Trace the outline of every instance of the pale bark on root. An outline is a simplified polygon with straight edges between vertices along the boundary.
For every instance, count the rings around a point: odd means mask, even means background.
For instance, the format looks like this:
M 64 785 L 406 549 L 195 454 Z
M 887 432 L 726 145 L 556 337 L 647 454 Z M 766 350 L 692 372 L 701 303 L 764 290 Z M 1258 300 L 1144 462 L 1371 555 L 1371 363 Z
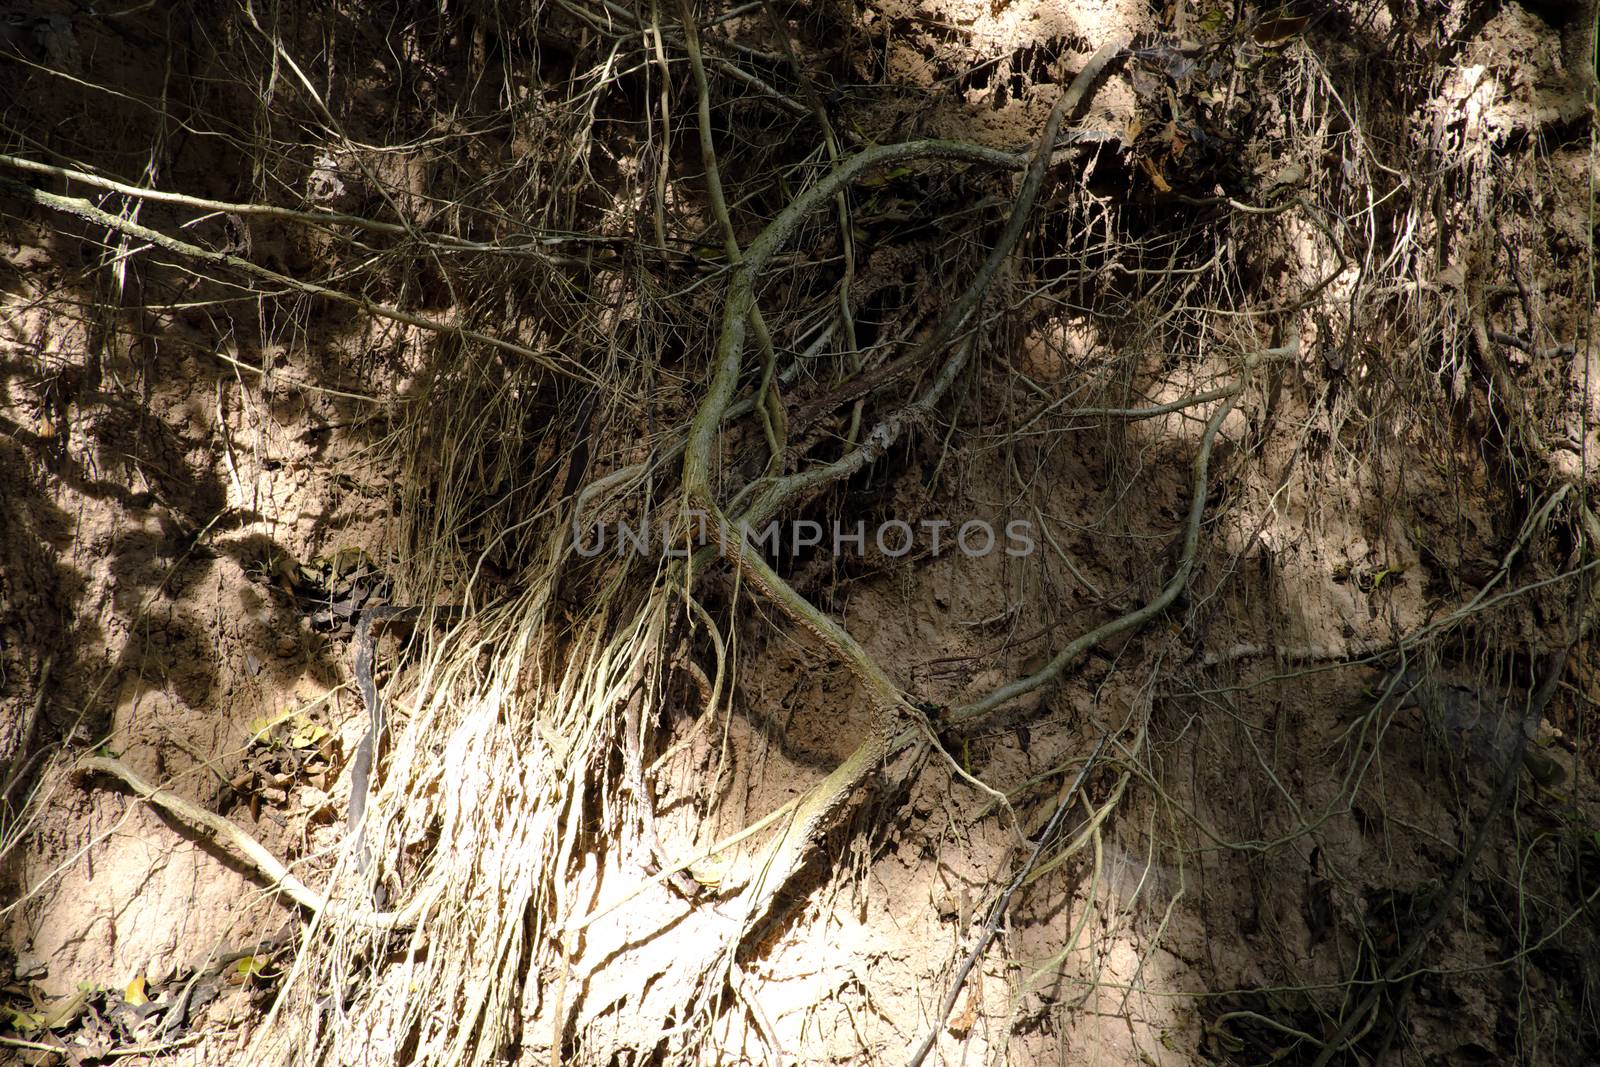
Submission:
M 103 773 L 119 779 L 142 798 L 183 821 L 207 831 L 214 840 L 245 858 L 256 871 L 296 903 L 309 911 L 358 926 L 383 931 L 408 929 L 415 926 L 438 895 L 437 887 L 425 888 L 406 908 L 399 911 L 378 911 L 331 901 L 305 884 L 268 850 L 238 826 L 173 792 L 150 783 L 120 761 L 110 757 L 90 756 L 80 760 L 76 766 L 78 773 Z

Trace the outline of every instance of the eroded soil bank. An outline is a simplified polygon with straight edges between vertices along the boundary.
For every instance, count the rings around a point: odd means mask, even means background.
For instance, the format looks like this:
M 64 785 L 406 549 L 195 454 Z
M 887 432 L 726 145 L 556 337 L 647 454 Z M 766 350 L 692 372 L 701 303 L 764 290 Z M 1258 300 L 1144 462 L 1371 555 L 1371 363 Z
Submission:
M 931 1036 L 929 1063 L 1588 1063 L 1600 1058 L 1600 795 L 1596 795 L 1595 466 L 1593 15 L 1513 3 L 1291 5 L 935 0 L 736 5 L 679 8 L 570 0 L 543 6 L 27 5 L 0 24 L 0 296 L 0 982 L 0 1049 L 24 1063 L 901 1063 Z M 853 157 L 921 139 L 983 147 L 910 149 L 820 200 L 750 283 L 756 306 L 705 463 L 718 508 L 865 537 L 784 548 L 759 567 L 644 548 L 579 553 L 574 528 L 686 530 L 694 434 L 729 350 L 726 308 L 783 212 Z M 1063 94 L 1109 42 L 1107 66 L 1083 85 L 1030 202 L 1025 167 Z M 297 905 L 248 853 L 180 805 L 227 820 L 333 908 Z M 370 677 L 387 713 L 358 834 L 372 712 Z M 111 760 L 182 802 L 155 801 L 83 759 Z M 966 525 L 1027 534 L 973 552 Z M 798 813 L 708 852 L 793 801 Z M 866 662 L 905 697 L 887 709 Z

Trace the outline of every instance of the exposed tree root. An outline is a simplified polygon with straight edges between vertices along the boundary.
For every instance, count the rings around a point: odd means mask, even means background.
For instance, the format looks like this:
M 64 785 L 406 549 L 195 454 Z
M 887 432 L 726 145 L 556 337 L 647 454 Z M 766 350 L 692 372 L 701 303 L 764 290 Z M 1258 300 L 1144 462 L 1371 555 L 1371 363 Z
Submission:
M 80 759 L 76 767 L 81 774 L 104 773 L 121 780 L 147 801 L 191 824 L 204 829 L 216 840 L 245 858 L 266 879 L 301 907 L 332 919 L 375 930 L 400 930 L 415 927 L 438 896 L 435 886 L 424 888 L 408 906 L 402 910 L 382 912 L 332 901 L 316 892 L 299 879 L 269 851 L 233 823 L 202 808 L 172 791 L 151 784 L 118 760 L 110 757 L 91 756 Z

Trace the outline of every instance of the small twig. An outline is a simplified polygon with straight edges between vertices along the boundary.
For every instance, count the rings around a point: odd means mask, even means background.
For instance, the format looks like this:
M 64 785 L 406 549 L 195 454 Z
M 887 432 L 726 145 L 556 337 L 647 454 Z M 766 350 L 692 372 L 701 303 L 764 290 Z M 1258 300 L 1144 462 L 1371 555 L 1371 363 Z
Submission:
M 92 223 L 146 241 L 152 245 L 197 260 L 225 266 L 308 295 L 318 296 L 361 309 L 373 315 L 440 334 L 451 334 L 524 358 L 557 374 L 594 386 L 603 385 L 592 372 L 568 357 L 542 352 L 471 329 L 446 323 L 313 282 L 302 281 L 258 265 L 233 254 L 202 248 L 104 211 L 87 200 L 48 193 L 7 178 L 0 178 L 0 190 L 54 211 L 74 215 Z
M 200 210 L 294 222 L 324 228 L 342 226 L 400 237 L 413 237 L 443 250 L 526 257 L 549 263 L 552 257 L 537 249 L 566 243 L 567 238 L 539 237 L 526 244 L 512 245 L 476 241 L 447 234 L 418 231 L 411 227 L 342 213 L 305 211 L 264 204 L 220 201 L 137 186 L 74 169 L 0 153 L 0 165 L 22 171 L 55 177 L 143 200 Z
M 1537 360 L 1541 361 L 1572 356 L 1576 351 L 1576 345 L 1567 343 L 1541 349 L 1525 338 L 1502 331 L 1492 329 L 1487 332 L 1489 339 L 1495 343 L 1520 350 Z
M 706 58 L 722 73 L 753 88 L 756 92 L 773 100 L 784 109 L 798 116 L 809 115 L 809 110 L 805 106 L 732 61 L 723 57 L 713 55 Z M 638 18 L 626 9 L 607 0 L 599 0 L 608 13 L 618 21 L 637 31 L 645 28 Z M 557 0 L 561 5 L 574 12 L 581 10 L 569 0 Z
M 1066 409 L 1057 413 L 1064 418 L 1114 418 L 1135 421 L 1158 417 L 1224 398 L 1234 392 L 1235 386 L 1229 386 L 1142 408 L 1083 407 Z M 1056 411 L 1069 397 L 1048 401 L 1036 410 L 1024 417 L 1013 432 L 1019 434 L 1027 431 L 1032 424 L 1044 416 Z
M 172 1041 L 121 1047 L 94 1053 L 90 1059 L 111 1059 L 142 1055 L 152 1055 L 193 1045 L 201 1040 L 202 1034 L 191 1034 Z M 71 1052 L 64 1042 L 60 1045 L 54 1045 L 22 1039 L 0 1036 L 0 1046 L 63 1055 Z
M 130 1046 L 109 1050 L 101 1054 L 103 1058 L 110 1059 L 141 1055 L 150 1055 L 185 1047 L 199 1042 L 203 1034 L 191 1034 L 171 1041 L 149 1044 Z
M 994 904 L 985 926 L 957 970 L 955 977 L 933 1022 L 908 1059 L 907 1067 L 919 1067 L 934 1045 L 940 1029 L 948 1018 L 971 971 L 991 943 L 1015 893 L 1023 884 L 1045 850 L 1053 841 L 1072 801 L 1092 770 L 1110 735 L 1102 734 L 1099 740 L 1038 838 L 1029 857 Z

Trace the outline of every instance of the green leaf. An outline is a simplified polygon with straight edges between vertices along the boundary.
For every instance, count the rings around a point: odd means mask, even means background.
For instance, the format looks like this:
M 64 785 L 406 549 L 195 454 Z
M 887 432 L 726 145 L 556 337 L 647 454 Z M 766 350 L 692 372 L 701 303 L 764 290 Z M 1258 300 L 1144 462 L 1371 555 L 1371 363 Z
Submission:
M 44 1028 L 45 1018 L 42 1013 L 13 1010 L 11 1017 L 10 1026 L 16 1032 L 26 1034 L 38 1032 Z
M 296 749 L 309 749 L 317 747 L 330 734 L 327 729 L 311 721 L 303 716 L 296 716 L 293 724 L 294 728 L 287 742 L 290 747 Z

